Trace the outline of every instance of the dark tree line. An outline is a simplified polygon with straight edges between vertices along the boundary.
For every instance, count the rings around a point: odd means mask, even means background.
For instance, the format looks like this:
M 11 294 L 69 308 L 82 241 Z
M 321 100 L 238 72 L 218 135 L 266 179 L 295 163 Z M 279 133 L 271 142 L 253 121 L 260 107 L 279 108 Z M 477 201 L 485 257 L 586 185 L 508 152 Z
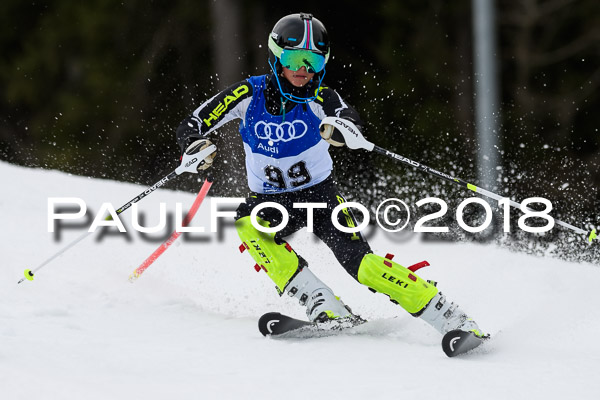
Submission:
M 174 141 L 174 129 L 187 114 L 218 90 L 249 75 L 268 73 L 266 39 L 271 27 L 284 14 L 302 11 L 313 13 L 327 25 L 332 41 L 332 54 L 325 80 L 359 110 L 367 122 L 366 135 L 377 144 L 469 181 L 475 181 L 477 147 L 473 126 L 471 1 L 392 1 L 303 2 L 302 9 L 273 1 L 119 1 L 111 0 L 26 2 L 6 0 L 0 6 L 1 88 L 0 159 L 18 164 L 59 169 L 73 173 L 149 184 L 175 167 L 180 153 Z M 497 0 L 498 50 L 497 59 L 501 82 L 501 180 L 496 188 L 519 199 L 540 195 L 552 200 L 559 215 L 574 223 L 598 223 L 600 171 L 600 117 L 600 3 L 596 0 Z M 392 194 L 415 201 L 428 195 L 461 199 L 465 195 L 452 186 L 369 154 L 337 150 L 333 150 L 339 182 L 355 197 L 373 205 Z M 214 139 L 221 148 L 214 194 L 241 195 L 246 194 L 241 145 L 234 125 L 223 129 Z M 180 180 L 174 187 L 195 190 L 198 184 L 192 178 Z

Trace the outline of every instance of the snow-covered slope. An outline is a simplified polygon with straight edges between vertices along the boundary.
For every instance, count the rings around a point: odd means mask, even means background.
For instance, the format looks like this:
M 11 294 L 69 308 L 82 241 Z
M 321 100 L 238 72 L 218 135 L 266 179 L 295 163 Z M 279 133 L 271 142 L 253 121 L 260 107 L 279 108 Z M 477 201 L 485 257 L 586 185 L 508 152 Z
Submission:
M 238 238 L 232 226 L 225 226 L 219 239 L 215 234 L 193 234 L 195 241 L 180 239 L 132 285 L 126 278 L 157 246 L 131 231 L 129 242 L 123 236 L 89 237 L 39 271 L 34 281 L 16 285 L 26 267 L 34 268 L 84 231 L 66 230 L 60 243 L 47 230 L 47 197 L 80 197 L 96 213 L 104 201 L 120 206 L 145 188 L 135 185 L 76 177 L 53 171 L 32 170 L 0 163 L 3 188 L 0 198 L 0 266 L 0 399 L 254 399 L 311 398 L 346 399 L 413 398 L 444 399 L 533 399 L 597 398 L 600 388 L 597 376 L 600 371 L 600 297 L 596 295 L 600 276 L 599 266 L 526 256 L 490 246 L 468 244 L 424 243 L 418 235 L 388 236 L 377 230 L 370 243 L 378 254 L 395 253 L 397 262 L 407 265 L 426 259 L 432 265 L 419 273 L 425 278 L 438 280 L 440 289 L 470 313 L 495 338 L 482 352 L 451 360 L 442 353 L 439 334 L 380 295 L 372 294 L 346 274 L 327 249 L 302 230 L 290 242 L 308 260 L 314 272 L 327 282 L 356 312 L 372 320 L 355 333 L 320 339 L 279 341 L 263 338 L 257 330 L 257 318 L 266 311 L 280 311 L 302 318 L 303 310 L 289 298 L 279 298 L 265 273 L 255 273 L 250 256 L 237 252 Z M 147 226 L 157 222 L 158 203 L 165 202 L 172 211 L 178 201 L 189 207 L 195 197 L 191 194 L 160 189 L 142 201 L 139 208 L 148 215 Z M 193 225 L 209 227 L 209 201 L 205 201 Z M 129 210 L 121 216 L 128 227 L 132 227 Z

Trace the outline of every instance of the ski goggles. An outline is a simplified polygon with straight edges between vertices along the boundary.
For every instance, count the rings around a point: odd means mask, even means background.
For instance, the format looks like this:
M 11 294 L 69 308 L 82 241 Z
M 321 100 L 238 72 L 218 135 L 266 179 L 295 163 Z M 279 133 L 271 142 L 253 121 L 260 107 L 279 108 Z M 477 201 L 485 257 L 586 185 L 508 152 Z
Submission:
M 326 61 L 326 57 L 308 50 L 300 49 L 283 49 L 280 58 L 282 66 L 296 72 L 303 67 L 305 67 L 308 73 L 317 73 L 323 71 Z

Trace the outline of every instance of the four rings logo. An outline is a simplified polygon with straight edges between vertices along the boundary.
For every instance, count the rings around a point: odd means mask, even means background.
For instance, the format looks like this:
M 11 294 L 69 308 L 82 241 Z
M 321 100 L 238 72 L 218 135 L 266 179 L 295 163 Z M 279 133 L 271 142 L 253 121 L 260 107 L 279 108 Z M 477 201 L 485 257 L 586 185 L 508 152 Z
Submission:
M 268 140 L 271 142 L 288 142 L 303 137 L 306 133 L 308 129 L 306 123 L 302 119 L 289 122 L 287 121 L 280 124 L 272 123 L 267 123 L 263 121 L 259 121 L 255 126 L 255 134 L 260 139 Z

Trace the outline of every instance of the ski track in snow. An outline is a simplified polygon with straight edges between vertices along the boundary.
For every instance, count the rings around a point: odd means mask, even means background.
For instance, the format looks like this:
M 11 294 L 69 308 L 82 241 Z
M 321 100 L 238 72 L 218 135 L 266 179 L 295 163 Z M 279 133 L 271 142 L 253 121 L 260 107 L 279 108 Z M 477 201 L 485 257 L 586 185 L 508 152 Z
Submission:
M 231 224 L 224 229 L 221 241 L 212 234 L 192 234 L 199 241 L 178 240 L 132 285 L 126 278 L 160 243 L 146 243 L 133 231 L 129 243 L 121 236 L 89 237 L 40 270 L 33 281 L 16 285 L 25 268 L 34 268 L 84 231 L 68 230 L 58 244 L 47 230 L 47 197 L 81 197 L 95 213 L 105 201 L 118 207 L 145 189 L 137 185 L 72 176 L 62 172 L 28 169 L 0 162 L 5 189 L 0 197 L 1 236 L 0 301 L 0 399 L 282 399 L 381 399 L 385 398 L 486 399 L 532 399 L 598 398 L 600 364 L 600 300 L 596 294 L 600 273 L 598 266 L 522 255 L 489 245 L 427 243 L 414 234 L 395 241 L 378 233 L 369 242 L 376 253 L 394 253 L 399 263 L 409 265 L 427 259 L 431 266 L 419 271 L 423 278 L 436 280 L 441 291 L 464 308 L 494 339 L 468 357 L 448 359 L 441 350 L 441 336 L 419 319 L 411 317 L 384 296 L 372 294 L 343 271 L 326 247 L 302 231 L 289 241 L 307 259 L 312 268 L 354 311 L 372 321 L 350 333 L 331 337 L 302 340 L 274 340 L 262 337 L 256 328 L 259 316 L 271 310 L 303 318 L 304 310 L 290 298 L 279 298 L 265 272 L 255 273 L 251 258 L 237 250 L 239 240 Z M 187 209 L 195 199 L 193 194 L 160 189 L 140 202 L 140 209 L 148 214 L 147 226 L 158 222 L 158 202 L 165 202 L 173 212 L 178 201 Z M 200 209 L 192 225 L 209 227 L 209 198 Z M 120 216 L 127 227 L 131 227 L 131 209 Z

